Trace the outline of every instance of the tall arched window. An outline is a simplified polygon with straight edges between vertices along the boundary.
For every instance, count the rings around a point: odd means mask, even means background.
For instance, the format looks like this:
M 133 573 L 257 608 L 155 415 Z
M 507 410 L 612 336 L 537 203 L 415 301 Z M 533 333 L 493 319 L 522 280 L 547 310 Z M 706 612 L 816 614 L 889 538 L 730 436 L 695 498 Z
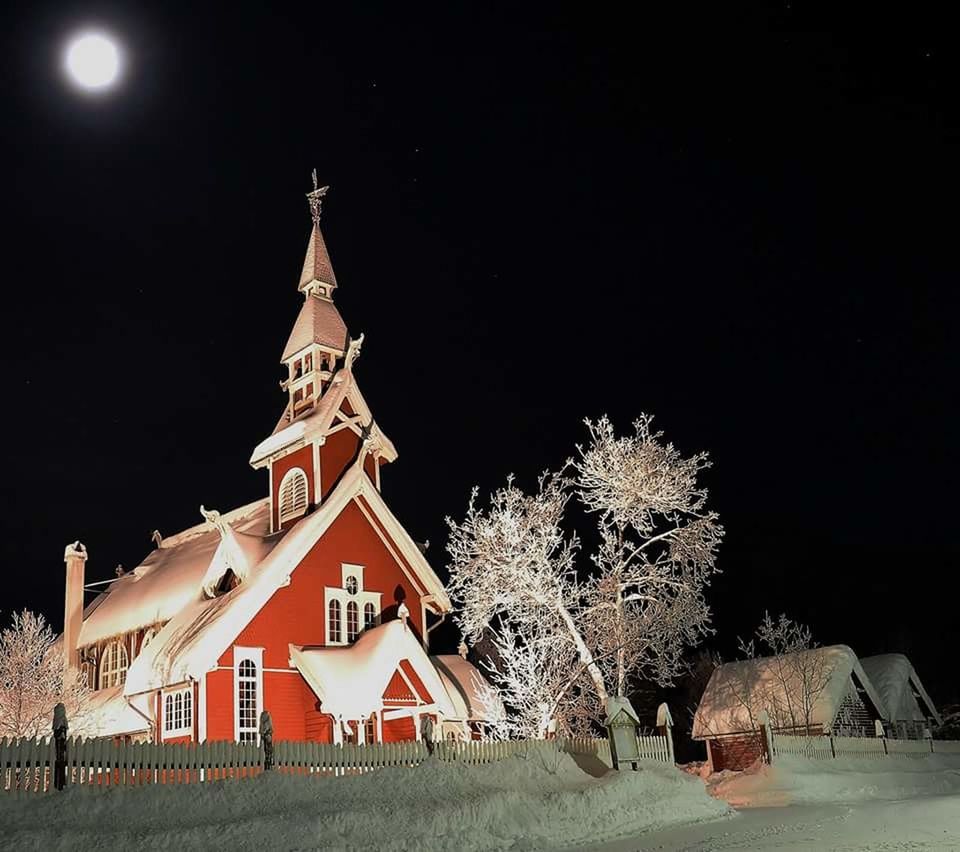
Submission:
M 100 688 L 102 689 L 124 684 L 129 662 L 126 649 L 120 640 L 116 640 L 106 647 L 102 658 L 100 668 Z
M 257 742 L 258 734 L 258 722 L 257 715 L 258 699 L 257 690 L 258 682 L 256 665 L 252 660 L 244 659 L 239 664 L 237 669 L 238 711 L 238 742 Z
M 369 602 L 364 605 L 364 629 L 366 630 L 375 626 L 376 620 L 376 608 L 372 602 Z
M 347 624 L 347 642 L 351 643 L 356 640 L 359 633 L 359 610 L 356 601 L 348 601 L 347 606 L 346 618 Z
M 341 616 L 341 606 L 339 601 L 334 599 L 330 601 L 328 611 L 328 634 L 329 642 L 338 644 L 342 642 Z
M 281 481 L 278 492 L 279 520 L 281 524 L 288 520 L 302 516 L 306 513 L 309 501 L 307 476 L 301 468 L 293 468 L 286 473 Z

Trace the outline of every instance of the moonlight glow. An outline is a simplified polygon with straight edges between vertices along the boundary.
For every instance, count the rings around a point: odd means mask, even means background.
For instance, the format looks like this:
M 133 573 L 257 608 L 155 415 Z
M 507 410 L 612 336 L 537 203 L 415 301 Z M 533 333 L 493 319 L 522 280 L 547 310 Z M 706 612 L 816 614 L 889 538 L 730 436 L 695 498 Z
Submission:
M 93 91 L 107 89 L 116 81 L 120 68 L 120 54 L 115 42 L 103 34 L 95 33 L 87 33 L 73 38 L 67 48 L 65 59 L 65 67 L 72 80 L 82 88 Z

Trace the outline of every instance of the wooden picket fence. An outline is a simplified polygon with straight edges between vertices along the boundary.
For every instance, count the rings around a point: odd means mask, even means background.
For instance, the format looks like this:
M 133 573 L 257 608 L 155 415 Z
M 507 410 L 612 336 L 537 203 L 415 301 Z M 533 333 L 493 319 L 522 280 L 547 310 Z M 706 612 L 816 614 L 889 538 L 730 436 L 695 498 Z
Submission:
M 903 756 L 901 757 L 927 758 L 933 755 L 960 755 L 960 741 L 936 740 L 904 740 L 881 737 L 850 737 L 782 735 L 774 733 L 772 737 L 772 759 L 785 755 L 827 760 L 844 757 L 870 759 Z
M 67 786 L 141 786 L 159 784 L 192 784 L 254 777 L 263 771 L 264 749 L 254 743 L 210 742 L 195 744 L 118 744 L 109 739 L 72 738 L 67 740 L 66 782 Z M 274 770 L 283 774 L 331 776 L 355 775 L 393 766 L 418 766 L 431 756 L 425 742 L 413 742 L 332 745 L 323 743 L 282 741 L 274 744 Z M 602 738 L 563 738 L 554 740 L 439 742 L 433 745 L 433 757 L 441 761 L 477 765 L 497 762 L 511 757 L 555 759 L 559 753 L 593 756 L 611 766 L 609 740 Z M 0 740 L 0 791 L 29 793 L 50 791 L 56 750 L 52 738 Z M 640 737 L 641 756 L 666 763 L 672 760 L 666 736 Z

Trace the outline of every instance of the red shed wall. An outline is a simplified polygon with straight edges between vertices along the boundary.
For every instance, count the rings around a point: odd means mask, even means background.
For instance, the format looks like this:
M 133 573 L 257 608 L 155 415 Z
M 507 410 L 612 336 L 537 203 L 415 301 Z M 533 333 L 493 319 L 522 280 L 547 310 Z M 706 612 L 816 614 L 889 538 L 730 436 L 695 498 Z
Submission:
M 263 648 L 264 687 L 263 706 L 272 714 L 276 739 L 306 739 L 308 726 L 317 730 L 325 724 L 316 719 L 316 698 L 299 673 L 289 668 L 289 645 L 323 645 L 325 640 L 324 586 L 341 587 L 343 562 L 364 565 L 364 589 L 382 592 L 382 622 L 396 618 L 396 593 L 399 588 L 410 611 L 410 624 L 419 637 L 423 635 L 422 612 L 419 594 L 355 502 L 350 502 L 293 572 L 290 585 L 279 589 L 241 632 L 218 661 L 218 669 L 207 674 L 207 736 L 209 740 L 233 738 L 234 711 L 232 646 Z

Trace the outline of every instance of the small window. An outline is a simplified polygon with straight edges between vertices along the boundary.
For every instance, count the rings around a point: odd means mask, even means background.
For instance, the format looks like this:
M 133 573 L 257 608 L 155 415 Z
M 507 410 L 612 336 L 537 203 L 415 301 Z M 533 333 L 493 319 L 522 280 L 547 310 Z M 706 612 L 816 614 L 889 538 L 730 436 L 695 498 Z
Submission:
M 163 731 L 165 735 L 178 735 L 191 734 L 193 725 L 192 702 L 192 690 L 188 689 L 165 695 L 164 704 Z
M 304 372 L 310 372 L 312 369 L 312 363 L 313 361 L 311 352 L 304 357 Z
M 355 576 L 351 575 L 346 578 L 345 585 L 346 591 L 351 595 L 355 595 L 358 590 L 358 582 Z
M 338 644 L 342 642 L 341 622 L 341 609 L 340 602 L 336 599 L 330 601 L 328 611 L 328 630 L 329 642 Z
M 369 602 L 364 605 L 364 629 L 368 630 L 375 626 L 376 622 L 376 609 L 373 603 Z
M 359 609 L 356 601 L 349 601 L 347 604 L 347 642 L 351 643 L 356 640 L 359 633 Z
M 365 743 L 370 744 L 375 742 L 376 736 L 376 728 L 375 717 L 372 715 L 364 721 L 364 731 Z
M 301 468 L 293 468 L 284 475 L 278 490 L 279 516 L 281 524 L 288 520 L 299 517 L 306 513 L 308 506 L 308 483 L 307 476 Z
M 302 367 L 301 362 L 299 359 L 294 362 L 293 367 L 293 379 L 299 378 L 302 374 Z
M 103 655 L 100 670 L 100 689 L 108 688 L 124 684 L 129 663 L 127 651 L 122 642 L 118 640 L 108 645 Z

